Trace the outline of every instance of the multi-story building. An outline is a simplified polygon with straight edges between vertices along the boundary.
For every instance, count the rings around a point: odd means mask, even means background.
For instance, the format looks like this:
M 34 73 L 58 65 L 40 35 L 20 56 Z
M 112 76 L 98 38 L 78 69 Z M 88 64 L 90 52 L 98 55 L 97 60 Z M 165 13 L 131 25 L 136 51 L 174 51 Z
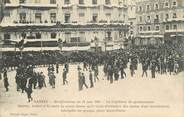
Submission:
M 0 2 L 0 22 L 1 22 L 3 15 L 3 2 Z
M 137 22 L 136 21 L 136 1 L 134 0 L 129 0 L 128 3 L 128 21 L 130 26 L 129 29 L 128 43 L 129 42 L 128 44 L 131 45 L 135 43 L 134 39 L 135 39 L 137 31 L 136 26 Z
M 124 22 L 128 19 L 127 12 L 127 5 L 126 0 L 5 0 L 4 17 L 2 21 L 1 26 L 3 33 L 3 40 L 12 40 L 17 41 L 24 37 L 27 41 L 26 47 L 30 47 L 53 47 L 57 46 L 58 38 L 66 42 L 65 45 L 68 46 L 87 46 L 92 42 L 91 46 L 96 45 L 100 47 L 115 47 L 115 45 L 119 45 L 127 35 L 128 31 L 128 27 L 129 25 Z
M 158 45 L 162 43 L 167 42 L 170 40 L 174 40 L 175 37 L 181 41 L 183 41 L 184 27 L 184 1 L 182 0 L 143 0 L 137 2 L 136 14 L 137 22 L 137 33 L 138 31 L 136 42 L 137 45 L 150 45 L 148 44 Z

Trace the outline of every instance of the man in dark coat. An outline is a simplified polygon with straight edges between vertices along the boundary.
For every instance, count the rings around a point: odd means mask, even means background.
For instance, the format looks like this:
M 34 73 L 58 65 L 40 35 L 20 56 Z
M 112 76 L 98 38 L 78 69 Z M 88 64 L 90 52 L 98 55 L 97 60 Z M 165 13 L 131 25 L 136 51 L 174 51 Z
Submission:
M 125 70 L 124 72 L 125 66 L 123 62 L 120 68 L 121 75 L 121 79 L 125 78 L 123 77 L 125 76 L 126 78 L 126 75 Z
M 90 88 L 94 87 L 93 78 L 93 76 L 91 70 L 90 71 L 89 77 L 90 83 Z
M 114 76 L 116 82 L 119 78 L 119 70 L 117 66 L 115 66 L 114 69 Z
M 8 87 L 9 85 L 8 78 L 6 77 L 4 77 L 4 86 L 6 90 L 6 93 L 9 89 Z
M 84 85 L 87 89 L 88 87 L 86 83 L 84 73 L 82 73 L 82 82 L 83 80 L 82 85 L 83 83 L 82 88 L 83 86 Z
M 21 75 L 21 86 L 22 92 L 23 94 L 26 88 L 27 80 L 25 76 L 23 75 Z
M 28 89 L 26 86 L 26 91 L 28 99 L 28 103 L 29 102 L 34 99 L 32 97 L 31 95 L 33 91 L 32 92 L 32 88 L 31 85 L 28 85 Z
M 15 81 L 17 85 L 17 91 L 19 91 L 21 86 L 21 82 L 20 75 L 16 74 L 15 79 Z
M 133 77 L 134 73 L 135 74 L 134 70 L 135 70 L 133 63 L 131 61 L 130 66 L 131 77 Z
M 79 87 L 79 91 L 80 91 L 84 88 L 82 87 L 83 85 L 82 73 L 81 72 L 78 68 L 78 81 Z
M 59 65 L 57 61 L 56 66 L 56 72 L 58 75 L 59 71 Z
M 156 70 L 155 72 L 156 68 L 156 61 L 154 60 L 152 60 L 151 65 L 151 72 L 152 78 L 155 78 L 155 74 Z
M 63 84 L 64 86 L 66 82 L 68 85 L 68 81 L 66 80 L 67 78 L 67 71 L 65 67 L 63 70 Z
M 142 78 L 144 75 L 145 74 L 147 78 L 147 68 L 148 68 L 146 63 L 145 60 L 142 64 L 142 71 L 143 69 Z

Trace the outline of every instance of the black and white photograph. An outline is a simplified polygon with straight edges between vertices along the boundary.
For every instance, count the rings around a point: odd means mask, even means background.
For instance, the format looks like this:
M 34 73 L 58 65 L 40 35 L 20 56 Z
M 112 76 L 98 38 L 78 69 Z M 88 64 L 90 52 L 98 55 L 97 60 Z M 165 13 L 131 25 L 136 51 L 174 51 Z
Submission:
M 0 117 L 100 117 L 166 117 L 184 117 L 184 0 L 0 0 Z

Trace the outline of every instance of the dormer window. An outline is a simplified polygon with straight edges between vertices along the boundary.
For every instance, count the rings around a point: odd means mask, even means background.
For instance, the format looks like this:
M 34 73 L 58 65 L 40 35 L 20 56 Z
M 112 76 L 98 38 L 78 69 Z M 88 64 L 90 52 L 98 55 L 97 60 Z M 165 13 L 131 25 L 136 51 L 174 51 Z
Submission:
M 64 0 L 64 4 L 70 4 L 70 0 Z
M 83 4 L 82 5 L 84 4 L 84 0 L 79 0 L 79 4 Z
M 141 25 L 139 28 L 139 31 L 143 31 L 143 27 Z
M 151 29 L 150 25 L 149 27 L 148 25 L 147 30 L 150 31 Z
M 97 4 L 97 0 L 92 0 L 92 4 L 95 5 Z
M 10 3 L 10 0 L 4 0 L 4 4 L 9 3 Z
M 139 6 L 139 10 L 141 13 L 142 9 L 142 6 Z
M 164 5 L 164 7 L 168 8 L 169 6 L 169 4 L 167 0 Z
M 22 4 L 26 3 L 26 0 L 19 0 L 19 3 Z
M 109 0 L 105 0 L 105 4 L 108 5 L 112 4 L 111 3 L 111 1 Z
M 173 6 L 176 6 L 177 4 L 176 0 L 174 0 L 172 3 Z
M 56 0 L 50 0 L 50 4 L 56 4 Z
M 155 4 L 155 9 L 159 9 L 159 5 L 157 4 Z
M 150 9 L 150 5 L 147 5 L 147 11 L 151 10 Z
M 175 13 L 173 13 L 173 18 L 177 18 L 177 14 Z

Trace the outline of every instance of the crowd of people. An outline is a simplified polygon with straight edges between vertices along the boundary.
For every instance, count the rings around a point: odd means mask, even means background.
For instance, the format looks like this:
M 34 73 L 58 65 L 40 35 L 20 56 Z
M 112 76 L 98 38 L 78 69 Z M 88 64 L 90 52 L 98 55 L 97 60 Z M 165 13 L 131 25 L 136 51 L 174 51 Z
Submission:
M 53 89 L 57 81 L 55 74 L 59 73 L 59 67 L 61 64 L 64 66 L 62 74 L 63 81 L 63 85 L 67 85 L 69 81 L 67 79 L 69 71 L 69 65 L 71 64 L 82 63 L 83 65 L 81 68 L 80 64 L 77 68 L 78 72 L 78 81 L 79 91 L 83 90 L 83 87 L 89 88 L 93 88 L 95 83 L 99 80 L 99 72 L 98 67 L 103 65 L 103 71 L 105 75 L 107 81 L 111 83 L 120 79 L 123 79 L 127 77 L 127 72 L 125 72 L 125 69 L 129 69 L 131 77 L 135 77 L 134 76 L 139 64 L 142 66 L 142 77 L 147 77 L 148 73 L 147 72 L 149 69 L 151 72 L 151 77 L 156 79 L 156 74 L 165 74 L 169 73 L 170 75 L 174 74 L 178 74 L 178 73 L 183 71 L 184 66 L 183 54 L 179 52 L 173 50 L 165 49 L 149 49 L 145 48 L 140 50 L 124 49 L 114 51 L 102 52 L 63 52 L 57 51 L 27 52 L 23 52 L 22 54 L 19 52 L 9 52 L 3 53 L 3 62 L 0 72 L 1 70 L 0 80 L 3 76 L 4 86 L 7 92 L 9 89 L 9 84 L 7 74 L 9 70 L 16 70 L 16 74 L 15 79 L 17 88 L 17 92 L 18 91 L 23 93 L 26 92 L 29 102 L 33 99 L 31 95 L 34 89 L 38 88 L 41 89 L 46 86 L 47 88 L 46 77 L 43 72 L 44 71 L 36 72 L 33 70 L 37 67 L 44 66 L 48 68 L 48 77 L 49 84 Z M 86 77 L 84 74 L 85 70 L 89 72 L 89 80 L 90 86 L 87 85 L 86 81 Z

